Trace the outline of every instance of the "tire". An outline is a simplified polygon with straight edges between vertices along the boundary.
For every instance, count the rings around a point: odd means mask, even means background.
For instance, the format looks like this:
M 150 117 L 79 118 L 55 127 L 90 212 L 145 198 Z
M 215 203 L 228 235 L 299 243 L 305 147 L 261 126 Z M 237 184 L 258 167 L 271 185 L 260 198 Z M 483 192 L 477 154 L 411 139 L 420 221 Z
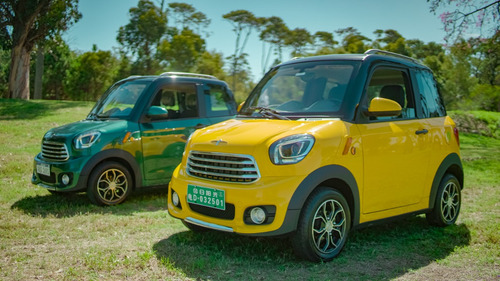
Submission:
M 310 196 L 303 207 L 296 232 L 292 235 L 291 239 L 295 254 L 300 257 L 313 262 L 329 261 L 339 255 L 345 245 L 351 225 L 351 216 L 349 207 L 343 195 L 336 190 L 326 187 L 318 187 Z
M 210 229 L 200 226 L 187 222 L 183 220 L 182 219 L 182 223 L 190 230 L 194 232 L 200 233 L 210 231 Z
M 461 187 L 459 182 L 455 176 L 451 174 L 446 174 L 441 181 L 438 190 L 434 207 L 431 212 L 426 214 L 426 219 L 430 225 L 442 227 L 454 224 L 458 217 L 461 206 Z
M 130 172 L 122 164 L 115 162 L 105 162 L 98 165 L 92 172 L 89 178 L 87 190 L 87 195 L 92 203 L 101 206 L 110 206 L 122 203 L 129 195 L 132 189 L 132 178 Z

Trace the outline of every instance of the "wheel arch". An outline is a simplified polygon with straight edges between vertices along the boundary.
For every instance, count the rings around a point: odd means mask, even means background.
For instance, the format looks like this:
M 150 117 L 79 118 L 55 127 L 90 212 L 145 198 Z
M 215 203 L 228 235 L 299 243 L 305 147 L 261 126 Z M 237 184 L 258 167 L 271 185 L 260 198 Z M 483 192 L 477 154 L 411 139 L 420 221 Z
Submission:
M 352 222 L 351 227 L 353 227 L 359 224 L 360 212 L 359 195 L 359 191 L 357 183 L 351 172 L 345 167 L 338 165 L 329 165 L 320 168 L 314 171 L 303 180 L 295 191 L 290 201 L 288 210 L 302 210 L 303 207 L 306 201 L 314 191 L 321 186 L 326 186 L 335 189 L 345 197 L 350 209 Z
M 459 156 L 455 153 L 451 153 L 446 157 L 443 160 L 437 170 L 433 180 L 430 194 L 429 199 L 429 209 L 433 209 L 434 207 L 438 189 L 441 181 L 444 176 L 449 173 L 454 175 L 458 180 L 462 190 L 464 186 L 464 176 L 462 164 Z
M 134 183 L 133 188 L 134 189 L 142 185 L 142 176 L 139 165 L 133 156 L 129 153 L 123 150 L 119 149 L 110 149 L 99 152 L 95 155 L 88 161 L 83 170 L 81 174 L 85 176 L 85 181 L 84 186 L 88 186 L 88 180 L 89 176 L 96 167 L 100 164 L 107 161 L 112 161 L 117 162 L 125 166 L 131 174 L 133 183 Z

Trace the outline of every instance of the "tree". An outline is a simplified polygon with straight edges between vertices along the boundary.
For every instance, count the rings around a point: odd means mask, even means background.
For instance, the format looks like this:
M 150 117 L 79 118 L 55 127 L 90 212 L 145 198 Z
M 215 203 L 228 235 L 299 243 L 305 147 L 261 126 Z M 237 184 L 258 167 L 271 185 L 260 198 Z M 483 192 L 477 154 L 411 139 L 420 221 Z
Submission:
M 221 80 L 226 80 L 227 73 L 224 70 L 224 58 L 222 53 L 217 52 L 214 50 L 212 51 L 205 51 L 199 58 L 195 66 L 193 71 L 197 73 L 209 74 L 214 76 Z
M 0 47 L 0 98 L 4 98 L 8 97 L 8 80 L 9 66 L 8 62 L 10 58 L 10 51 L 8 50 L 4 50 Z
M 369 49 L 369 45 L 366 44 L 372 40 L 362 35 L 357 29 L 352 27 L 341 29 L 334 31 L 339 35 L 344 37 L 341 42 L 344 52 L 351 53 L 362 53 Z
M 110 51 L 106 51 L 98 50 L 94 44 L 92 51 L 84 53 L 78 56 L 72 65 L 68 77 L 66 87 L 68 95 L 74 100 L 80 100 L 95 101 L 101 95 L 112 85 L 114 79 L 118 64 L 117 60 Z
M 149 0 L 140 0 L 137 7 L 133 7 L 129 9 L 130 21 L 127 25 L 120 27 L 117 36 L 117 40 L 122 47 L 125 53 L 130 53 L 137 56 L 135 67 L 139 72 L 136 74 L 153 74 L 158 70 L 159 66 L 158 62 L 154 58 L 158 45 L 161 39 L 165 34 L 167 30 L 167 16 L 162 10 Z
M 192 5 L 185 3 L 173 2 L 175 3 L 169 3 L 168 5 L 170 9 L 169 12 L 174 19 L 176 24 L 180 23 L 180 30 L 184 29 L 189 28 L 193 30 L 198 30 L 199 33 L 202 28 L 207 28 L 211 21 L 207 17 L 204 13 L 197 11 Z
M 307 54 L 310 55 L 324 55 L 331 54 L 335 53 L 338 42 L 334 40 L 334 35 L 330 32 L 322 31 L 318 31 L 313 35 L 315 50 L 313 53 Z
M 45 42 L 45 48 L 46 52 L 44 52 L 42 58 L 43 58 L 44 72 L 42 83 L 44 91 L 42 95 L 37 98 L 54 99 L 58 100 L 70 97 L 66 93 L 65 88 L 65 84 L 68 74 L 70 74 L 70 68 L 74 60 L 76 55 L 71 51 L 69 47 L 59 34 L 54 38 Z M 37 60 L 37 67 L 40 62 Z
M 238 70 L 241 59 L 245 55 L 244 49 L 248 41 L 250 35 L 253 30 L 258 28 L 260 23 L 259 19 L 255 17 L 253 13 L 245 10 L 235 10 L 223 15 L 223 18 L 230 22 L 236 35 L 235 46 L 235 50 L 232 56 L 229 57 L 231 61 L 231 67 L 230 72 L 233 77 L 235 77 Z M 232 87 L 236 89 L 236 79 L 233 79 L 233 83 Z
M 499 20 L 500 12 L 500 0 L 474 0 L 464 1 L 442 0 L 427 0 L 431 5 L 430 10 L 435 14 L 440 8 L 445 9 L 447 8 L 454 9 L 454 11 L 446 11 L 440 14 L 440 18 L 443 24 L 446 35 L 445 40 L 452 43 L 456 41 L 460 38 L 467 32 L 478 32 L 479 36 L 472 36 L 481 38 L 486 28 L 487 38 L 499 31 L 500 24 Z
M 477 78 L 471 75 L 473 67 L 471 63 L 472 50 L 466 41 L 462 39 L 462 40 L 449 47 L 449 54 L 445 59 L 442 65 L 443 76 L 442 85 L 442 91 L 443 97 L 448 109 L 458 109 L 469 110 L 476 109 L 470 98 L 470 94 L 478 82 Z
M 445 51 L 442 45 L 434 42 L 424 43 L 423 41 L 416 39 L 411 40 L 406 40 L 406 46 L 408 51 L 411 56 L 422 61 L 425 65 L 431 68 L 434 73 L 436 78 L 439 82 L 443 82 L 442 75 L 442 65 L 444 61 L 445 57 Z
M 29 88 L 30 58 L 30 54 L 36 43 L 54 35 L 61 31 L 67 30 L 71 25 L 79 20 L 81 16 L 77 9 L 78 0 L 3 0 L 0 4 L 0 38 L 2 46 L 11 48 L 11 59 L 9 79 L 9 98 L 16 98 L 29 99 L 30 95 Z
M 377 29 L 374 33 L 377 38 L 373 43 L 373 47 L 381 49 L 392 52 L 398 53 L 404 55 L 410 55 L 409 51 L 407 50 L 406 41 L 404 37 L 400 33 L 395 30 L 391 29 L 385 30 Z
M 286 45 L 291 47 L 292 48 L 292 52 L 291 53 L 292 57 L 304 56 L 305 52 L 309 45 L 311 45 L 314 43 L 314 39 L 312 35 L 306 29 L 300 28 L 295 28 L 289 32 L 289 36 L 286 39 L 285 43 Z
M 168 61 L 168 68 L 175 71 L 191 71 L 194 67 L 198 59 L 205 50 L 205 40 L 188 28 L 184 28 L 180 33 L 173 36 L 170 42 L 163 40 L 158 53 L 158 60 L 164 60 Z
M 265 73 L 268 67 L 270 56 L 273 50 L 277 58 L 274 63 L 278 63 L 282 61 L 282 50 L 285 45 L 286 38 L 291 34 L 289 29 L 281 18 L 273 16 L 273 17 L 262 19 L 262 30 L 260 34 L 260 39 L 264 42 L 269 43 L 269 48 L 267 52 L 263 49 L 262 58 L 262 72 Z

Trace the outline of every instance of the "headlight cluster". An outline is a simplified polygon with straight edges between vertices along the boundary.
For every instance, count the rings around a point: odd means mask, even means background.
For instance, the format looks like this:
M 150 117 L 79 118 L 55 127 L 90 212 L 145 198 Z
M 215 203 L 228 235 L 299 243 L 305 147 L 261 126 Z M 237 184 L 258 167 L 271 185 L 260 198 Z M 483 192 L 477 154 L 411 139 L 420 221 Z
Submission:
M 306 134 L 302 134 L 298 135 L 294 135 L 283 138 L 273 143 L 270 148 L 269 153 L 270 158 L 272 162 L 277 165 L 290 164 L 294 164 L 299 162 L 305 158 L 310 151 L 313 146 L 315 139 L 312 135 Z
M 100 137 L 101 133 L 97 131 L 93 131 L 89 132 L 83 133 L 77 136 L 74 140 L 74 145 L 76 149 L 82 149 L 91 147 L 98 139 Z

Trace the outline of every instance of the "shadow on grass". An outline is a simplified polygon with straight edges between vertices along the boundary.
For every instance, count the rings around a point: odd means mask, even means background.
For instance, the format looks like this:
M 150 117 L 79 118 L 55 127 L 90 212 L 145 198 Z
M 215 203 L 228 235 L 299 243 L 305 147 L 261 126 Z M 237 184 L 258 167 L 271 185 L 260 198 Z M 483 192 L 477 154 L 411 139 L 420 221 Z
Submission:
M 91 204 L 85 193 L 69 193 L 41 195 L 26 197 L 14 203 L 10 209 L 16 209 L 32 216 L 39 216 L 44 217 L 51 216 L 60 218 L 77 216 L 91 213 L 102 214 L 129 215 L 139 212 L 148 212 L 162 210 L 166 210 L 167 202 L 167 188 L 153 188 L 141 190 L 132 193 L 126 201 L 120 205 L 103 207 Z
M 32 119 L 49 114 L 59 109 L 66 108 L 71 108 L 89 105 L 89 102 L 84 102 L 43 100 L 30 101 L 15 99 L 0 99 L 0 120 L 13 120 Z
M 428 265 L 432 262 L 444 258 L 453 252 L 455 248 L 468 245 L 470 241 L 470 232 L 464 224 L 440 228 L 428 226 L 424 217 L 414 217 L 388 224 L 366 228 L 352 233 L 343 252 L 330 263 L 312 263 L 300 260 L 294 256 L 289 240 L 285 238 L 255 238 L 211 231 L 204 233 L 196 233 L 188 231 L 175 234 L 155 244 L 153 248 L 158 258 L 164 266 L 176 268 L 191 278 L 197 279 L 230 280 L 375 280 L 393 279 Z

